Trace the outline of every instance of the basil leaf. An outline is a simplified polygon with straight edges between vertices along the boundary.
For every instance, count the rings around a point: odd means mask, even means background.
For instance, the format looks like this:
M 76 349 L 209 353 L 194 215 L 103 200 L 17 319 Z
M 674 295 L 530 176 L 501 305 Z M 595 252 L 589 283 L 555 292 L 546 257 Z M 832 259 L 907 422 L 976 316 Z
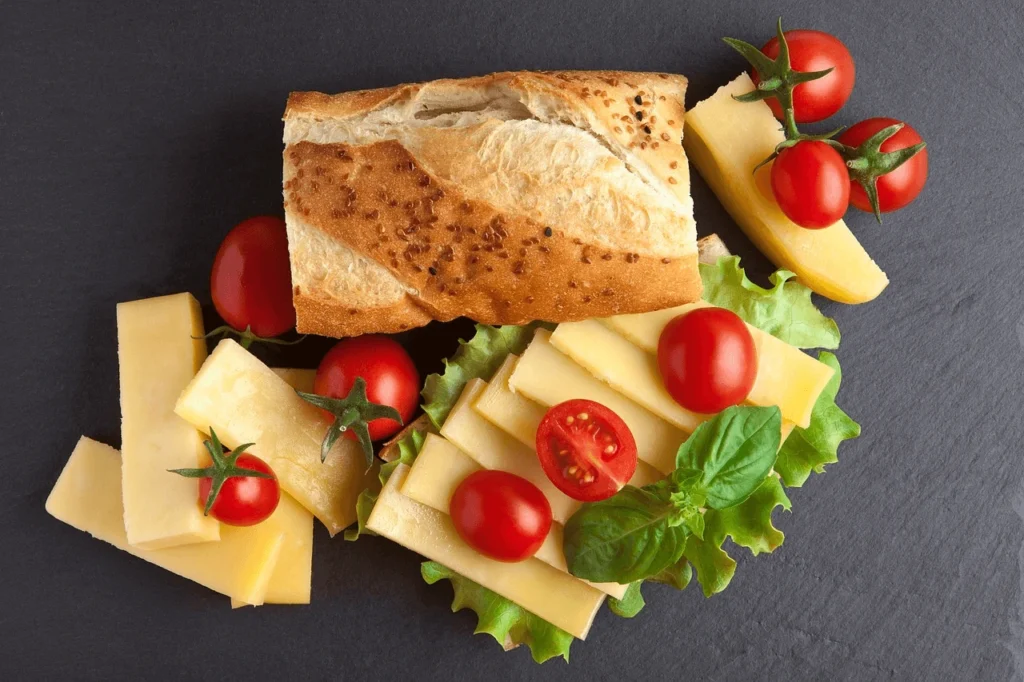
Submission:
M 734 406 L 726 409 L 707 422 L 700 425 L 678 450 L 676 462 L 678 468 L 699 469 L 704 473 L 698 485 L 706 496 L 706 506 L 715 509 L 723 509 L 742 502 L 760 485 L 775 463 L 779 446 L 781 427 L 781 414 L 777 406 L 764 407 Z
M 679 509 L 670 501 L 671 492 L 667 482 L 662 481 L 642 488 L 626 486 L 611 498 L 593 503 L 584 504 L 565 524 L 563 548 L 570 574 L 595 582 L 632 583 L 655 575 L 677 562 L 683 551 L 688 531 L 678 520 Z
M 609 608 L 614 614 L 624 618 L 634 618 L 644 608 L 646 604 L 640 589 L 643 581 L 637 581 L 629 585 L 626 592 L 621 600 L 610 597 L 608 601 Z

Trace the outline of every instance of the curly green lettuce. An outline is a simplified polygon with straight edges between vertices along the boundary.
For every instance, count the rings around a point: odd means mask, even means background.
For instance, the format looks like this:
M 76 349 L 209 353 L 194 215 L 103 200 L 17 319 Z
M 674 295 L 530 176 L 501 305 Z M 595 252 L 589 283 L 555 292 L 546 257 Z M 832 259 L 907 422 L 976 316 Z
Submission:
M 842 372 L 838 361 L 834 354 L 822 351 L 817 359 L 835 370 L 833 377 L 822 392 L 812 410 L 811 420 L 808 428 L 795 428 L 781 448 L 775 467 L 787 487 L 801 487 L 812 473 L 823 473 L 825 465 L 838 462 L 838 446 L 845 440 L 856 438 L 860 435 L 861 427 L 840 408 L 836 404 L 835 400 L 841 383 Z
M 527 611 L 513 602 L 474 582 L 438 563 L 427 560 L 421 566 L 422 577 L 429 585 L 445 579 L 450 581 L 454 591 L 452 612 L 467 608 L 477 613 L 478 621 L 474 634 L 487 633 L 507 650 L 524 643 L 530 650 L 534 661 L 541 663 L 553 658 L 560 657 L 567 661 L 573 636 Z
M 704 299 L 710 303 L 733 311 L 746 322 L 798 348 L 814 348 L 837 349 L 840 341 L 840 333 L 835 321 L 823 315 L 811 301 L 811 289 L 793 280 L 794 273 L 780 269 L 770 276 L 771 288 L 765 289 L 750 281 L 739 264 L 739 256 L 721 257 L 715 265 L 700 264 L 700 271 L 704 287 Z

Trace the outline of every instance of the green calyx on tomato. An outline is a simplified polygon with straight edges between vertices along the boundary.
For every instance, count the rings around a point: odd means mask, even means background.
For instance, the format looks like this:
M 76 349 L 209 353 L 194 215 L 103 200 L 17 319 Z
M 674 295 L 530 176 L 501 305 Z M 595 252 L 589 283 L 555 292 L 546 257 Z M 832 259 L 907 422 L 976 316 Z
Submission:
M 367 397 L 367 382 L 363 377 L 357 377 L 348 395 L 343 398 L 331 398 L 311 393 L 295 391 L 301 398 L 311 404 L 328 412 L 335 417 L 321 444 L 321 462 L 325 461 L 331 449 L 340 436 L 347 431 L 354 433 L 366 457 L 367 468 L 372 467 L 374 457 L 368 422 L 380 418 L 393 420 L 399 424 L 403 424 L 402 415 L 393 407 L 370 402 Z
M 253 343 L 261 343 L 286 346 L 295 345 L 305 340 L 306 336 L 304 335 L 299 338 L 292 341 L 285 341 L 280 339 L 268 337 L 262 337 L 253 333 L 251 326 L 247 326 L 244 331 L 240 331 L 228 325 L 223 325 L 212 330 L 202 337 L 192 337 L 195 339 L 224 338 L 233 336 L 237 336 L 240 344 L 244 349 L 248 350 Z
M 916 197 L 920 187 L 898 205 L 882 207 L 880 200 L 878 184 L 879 179 L 892 173 L 915 157 L 925 149 L 926 143 L 922 141 L 890 151 L 883 151 L 881 147 L 904 131 L 906 124 L 897 122 L 882 128 L 855 146 L 847 146 L 843 141 L 854 141 L 848 135 L 858 127 L 872 121 L 865 121 L 847 131 L 840 139 L 840 152 L 843 154 L 850 177 L 863 188 L 872 211 L 878 223 L 882 223 L 881 214 L 883 210 L 892 210 L 901 207 Z M 926 172 L 926 156 L 921 156 L 925 164 L 924 174 L 911 173 L 920 176 L 910 181 L 923 186 Z M 914 139 L 920 138 L 913 132 Z
M 203 468 L 172 469 L 167 471 L 186 477 L 209 480 L 209 490 L 205 496 L 204 515 L 209 515 L 211 510 L 215 510 L 214 516 L 223 521 L 235 525 L 250 525 L 264 519 L 272 513 L 279 499 L 279 490 L 274 473 L 265 462 L 245 452 L 255 443 L 248 443 L 240 445 L 227 454 L 214 429 L 210 427 L 210 439 L 203 441 L 212 461 L 211 466 Z M 216 511 L 215 506 L 220 499 L 226 483 L 232 478 L 244 478 L 267 479 L 273 482 L 272 486 L 277 492 L 270 491 L 271 495 L 265 495 L 261 492 L 259 497 L 270 497 L 272 504 L 263 504 L 263 510 L 250 510 L 250 514 L 254 513 L 262 517 L 255 520 L 251 518 L 239 523 L 237 519 L 223 518 Z

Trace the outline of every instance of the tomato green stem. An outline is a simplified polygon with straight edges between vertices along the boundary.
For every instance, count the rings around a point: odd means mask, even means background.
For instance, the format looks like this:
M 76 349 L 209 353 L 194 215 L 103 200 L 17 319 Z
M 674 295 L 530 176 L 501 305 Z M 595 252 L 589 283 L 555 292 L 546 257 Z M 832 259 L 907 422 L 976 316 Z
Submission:
M 237 336 L 242 347 L 247 350 L 251 347 L 253 343 L 261 343 L 286 346 L 295 345 L 306 339 L 305 335 L 293 341 L 285 341 L 280 339 L 267 337 L 261 337 L 252 332 L 250 325 L 244 331 L 240 331 L 228 325 L 222 325 L 200 337 L 193 337 L 194 340 L 222 337 Z
M 274 476 L 263 472 L 239 467 L 236 464 L 238 457 L 255 443 L 246 443 L 234 448 L 229 455 L 225 456 L 225 450 L 214 430 L 211 426 L 210 431 L 210 439 L 204 441 L 204 445 L 210 455 L 212 462 L 211 466 L 204 468 L 172 469 L 167 471 L 189 478 L 211 478 L 211 488 L 206 500 L 203 515 L 208 516 L 224 484 L 229 478 L 238 477 L 274 478 Z
M 296 391 L 303 400 L 332 414 L 335 418 L 325 435 L 321 445 L 321 461 L 324 462 L 336 441 L 345 431 L 352 430 L 360 444 L 366 458 L 367 470 L 371 467 L 374 459 L 371 439 L 369 435 L 368 422 L 380 418 L 392 419 L 400 424 L 404 423 L 400 414 L 394 407 L 371 403 L 366 396 L 366 380 L 359 376 L 355 381 L 348 395 L 344 398 L 330 398 L 315 394 Z

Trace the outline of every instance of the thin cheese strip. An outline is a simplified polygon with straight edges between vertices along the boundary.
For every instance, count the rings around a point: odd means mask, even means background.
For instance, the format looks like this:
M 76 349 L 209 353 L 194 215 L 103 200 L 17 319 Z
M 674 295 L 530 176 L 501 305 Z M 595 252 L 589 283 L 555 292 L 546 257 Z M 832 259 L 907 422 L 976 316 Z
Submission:
M 675 455 L 687 434 L 606 385 L 552 346 L 550 342 L 550 332 L 540 329 L 519 361 L 509 381 L 510 389 L 548 407 L 571 399 L 582 398 L 601 403 L 618 414 L 631 430 L 637 445 L 638 457 L 666 475 L 675 470 Z
M 441 434 L 484 468 L 502 470 L 520 476 L 537 486 L 549 501 L 555 521 L 564 522 L 579 508 L 581 503 L 567 496 L 554 486 L 541 467 L 535 452 L 482 418 L 471 406 L 473 402 L 487 387 L 482 380 L 477 379 L 469 382 L 440 430 Z
M 313 539 L 313 515 L 286 493 L 282 493 L 279 505 L 275 513 L 287 529 L 283 539 L 281 551 L 269 580 L 264 602 L 274 604 L 310 604 Z M 250 605 L 233 598 L 231 604 L 233 608 Z
M 497 562 L 479 554 L 461 539 L 448 516 L 430 507 L 417 503 L 399 492 L 409 472 L 409 467 L 399 464 L 382 490 L 367 523 L 370 530 L 430 559 L 439 563 L 515 603 L 530 612 L 580 639 L 585 639 L 605 597 L 604 593 L 561 571 L 535 558 L 516 563 Z
M 521 395 L 512 392 L 508 386 L 508 381 L 520 359 L 517 355 L 510 355 L 480 393 L 473 404 L 474 410 L 492 424 L 522 443 L 529 448 L 531 454 L 535 459 L 536 431 L 546 412 L 545 408 Z M 660 480 L 665 477 L 659 471 L 642 460 L 638 460 L 636 470 L 629 483 L 637 487 L 641 487 Z
M 833 375 L 832 369 L 804 352 L 748 324 L 758 354 L 758 373 L 747 400 L 749 404 L 763 406 L 778 405 L 784 419 L 805 428 L 809 425 L 811 413 L 818 397 Z M 650 313 L 617 316 L 600 320 L 603 324 L 651 355 L 649 363 L 657 373 L 655 357 L 661 332 L 668 323 L 677 316 L 701 307 L 710 307 L 705 301 Z M 572 343 L 573 355 L 588 356 L 588 364 L 593 364 L 600 351 L 586 348 L 577 337 Z M 573 334 L 574 325 L 585 324 L 587 331 L 598 325 L 595 321 L 585 323 L 573 323 L 564 334 Z M 621 383 L 626 380 L 620 375 L 616 381 Z
M 46 511 L 59 520 L 131 554 L 234 599 L 251 604 L 263 603 L 286 537 L 295 530 L 295 523 L 288 509 L 279 509 L 263 523 L 248 527 L 222 526 L 220 542 L 201 543 L 154 550 L 141 549 L 130 545 L 123 525 L 121 487 L 121 457 L 117 450 L 84 437 L 78 443 L 46 502 Z
M 448 514 L 450 500 L 459 484 L 473 472 L 484 470 L 474 459 L 440 436 L 429 434 L 409 473 L 401 490 L 402 494 L 418 502 Z M 533 556 L 537 559 L 568 574 L 568 570 L 562 547 L 562 525 L 555 521 L 543 544 Z M 588 583 L 605 593 L 618 599 L 623 597 L 628 586 L 615 583 L 594 584 Z
M 552 344 L 598 378 L 660 417 L 690 433 L 714 415 L 694 413 L 680 406 L 665 390 L 655 354 L 648 353 L 608 327 L 595 320 L 560 324 L 550 338 Z M 776 372 L 771 368 L 760 368 L 758 376 L 764 379 L 757 383 L 765 384 Z M 793 423 L 783 418 L 783 441 L 793 427 Z M 787 388 L 775 392 L 786 398 L 792 398 Z
M 197 302 L 189 293 L 174 295 L 122 303 L 117 306 L 117 322 L 123 459 L 122 482 L 125 527 L 130 544 L 147 549 L 153 549 L 218 540 L 221 525 L 196 505 L 196 482 L 169 472 L 169 469 L 196 468 L 207 458 L 199 431 L 174 413 L 174 403 L 207 357 L 201 312 Z
M 320 410 L 302 400 L 288 384 L 253 355 L 230 339 L 220 343 L 194 379 L 180 396 L 176 409 L 176 413 L 203 431 L 213 428 L 226 446 L 232 448 L 247 442 L 256 443 L 250 451 L 265 460 L 274 470 L 284 490 L 322 521 L 333 536 L 355 521 L 355 501 L 361 491 L 376 481 L 376 472 L 366 472 L 366 462 L 357 442 L 347 439 L 339 439 L 325 461 L 321 463 L 320 444 L 329 424 Z

